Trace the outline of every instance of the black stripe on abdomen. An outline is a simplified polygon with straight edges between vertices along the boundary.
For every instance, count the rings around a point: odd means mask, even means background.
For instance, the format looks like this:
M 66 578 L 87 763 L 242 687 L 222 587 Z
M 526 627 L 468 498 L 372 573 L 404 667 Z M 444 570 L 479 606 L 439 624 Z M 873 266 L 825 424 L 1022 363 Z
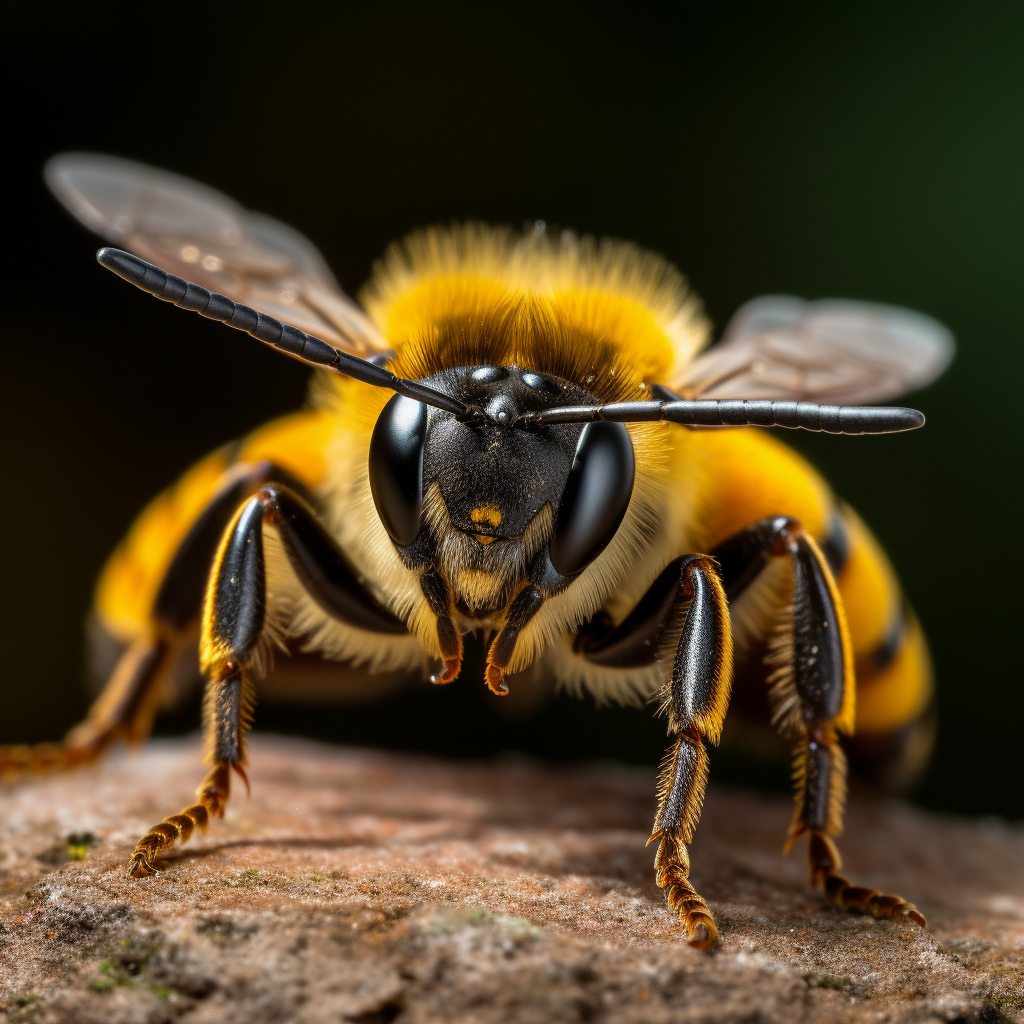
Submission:
M 838 577 L 847 563 L 850 552 L 850 539 L 841 512 L 838 508 L 834 508 L 829 519 L 828 528 L 825 536 L 819 545 L 832 573 L 833 577 Z
M 902 604 L 894 614 L 884 637 L 875 648 L 858 658 L 858 675 L 868 674 L 875 675 L 879 674 L 889 667 L 901 650 L 906 636 L 905 614 Z

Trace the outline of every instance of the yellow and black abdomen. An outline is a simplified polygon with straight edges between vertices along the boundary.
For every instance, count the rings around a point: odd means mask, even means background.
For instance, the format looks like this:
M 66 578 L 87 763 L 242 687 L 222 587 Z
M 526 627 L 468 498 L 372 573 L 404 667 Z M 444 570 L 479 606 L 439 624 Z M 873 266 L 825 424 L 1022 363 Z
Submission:
M 904 597 L 884 551 L 853 510 L 837 502 L 821 545 L 835 576 L 844 605 L 853 642 L 857 688 L 856 732 L 847 745 L 856 771 L 889 788 L 900 789 L 911 783 L 922 767 L 930 751 L 934 731 L 932 670 L 926 641 L 918 620 Z
M 846 616 L 853 650 L 856 685 L 855 732 L 846 745 L 857 773 L 887 787 L 902 788 L 912 781 L 929 754 L 935 724 L 931 713 L 933 682 L 926 641 L 920 626 L 900 590 L 899 584 L 885 553 L 855 512 L 836 498 L 818 474 L 802 457 L 761 430 L 691 431 L 681 440 L 678 464 L 687 466 L 701 511 L 696 541 L 700 550 L 711 551 L 733 534 L 767 516 L 790 516 L 799 520 L 819 545 L 831 569 Z M 762 610 L 761 625 L 772 620 L 772 608 Z M 763 653 L 763 645 L 751 644 L 754 655 Z M 752 666 L 760 680 L 765 676 L 760 666 Z M 776 591 L 776 604 L 785 599 L 783 591 Z M 742 710 L 743 694 L 737 693 L 737 707 Z

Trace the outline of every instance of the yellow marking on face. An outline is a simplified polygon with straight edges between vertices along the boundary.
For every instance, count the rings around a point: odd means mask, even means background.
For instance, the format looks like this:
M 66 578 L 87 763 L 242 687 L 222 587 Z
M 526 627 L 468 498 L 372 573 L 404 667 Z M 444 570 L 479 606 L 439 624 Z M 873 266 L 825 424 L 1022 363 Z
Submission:
M 478 534 L 472 534 L 473 537 L 481 544 L 486 546 L 492 543 L 499 538 L 493 536 Z
M 501 513 L 497 506 L 490 504 L 485 504 L 473 509 L 470 513 L 471 520 L 475 523 L 486 523 L 491 526 L 496 528 L 500 525 L 502 518 Z

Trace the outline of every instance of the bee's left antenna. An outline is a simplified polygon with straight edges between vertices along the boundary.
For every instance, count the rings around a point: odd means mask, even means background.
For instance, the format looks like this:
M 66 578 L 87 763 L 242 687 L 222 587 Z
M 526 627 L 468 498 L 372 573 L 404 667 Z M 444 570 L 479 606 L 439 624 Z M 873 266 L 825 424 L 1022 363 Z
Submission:
M 425 385 L 398 377 L 383 367 L 338 349 L 319 339 L 253 308 L 171 274 L 125 251 L 105 246 L 97 252 L 97 262 L 128 282 L 156 297 L 243 331 L 292 357 L 317 367 L 328 368 L 365 383 L 390 389 L 404 396 L 451 413 L 461 420 L 472 422 L 485 417 L 482 411 Z

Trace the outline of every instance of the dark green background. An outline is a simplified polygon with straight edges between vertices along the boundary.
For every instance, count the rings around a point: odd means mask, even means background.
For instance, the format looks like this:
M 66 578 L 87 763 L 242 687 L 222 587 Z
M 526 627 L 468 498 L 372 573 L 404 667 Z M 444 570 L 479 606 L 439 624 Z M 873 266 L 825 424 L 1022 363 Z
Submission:
M 354 290 L 389 240 L 422 223 L 468 216 L 516 224 L 539 217 L 580 230 L 630 238 L 663 252 L 687 272 L 719 327 L 746 298 L 769 292 L 866 298 L 916 307 L 947 322 L 958 338 L 959 356 L 946 378 L 913 400 L 930 418 L 920 434 L 878 438 L 792 437 L 868 520 L 886 545 L 933 642 L 942 727 L 934 764 L 917 798 L 928 806 L 1022 816 L 1020 730 L 1024 715 L 1019 612 L 1021 319 L 1024 158 L 1024 21 L 1019 4 L 999 6 L 678 6 L 670 17 L 626 5 L 582 7 L 508 5 L 433 12 L 393 5 L 331 14 L 294 4 L 239 9 L 105 6 L 15 24 L 5 71 L 6 269 L 4 276 L 4 648 L 0 740 L 56 738 L 84 711 L 79 637 L 95 573 L 142 503 L 206 450 L 303 401 L 306 372 L 245 338 L 135 294 L 91 261 L 96 242 L 58 210 L 41 183 L 41 162 L 62 148 L 105 150 L 185 172 L 301 228 L 321 246 L 345 287 Z M 497 715 L 476 674 L 452 687 L 349 712 L 264 708 L 258 728 L 300 728 L 345 739 L 483 755 L 514 747 L 552 757 L 658 759 L 664 732 L 642 712 L 600 711 L 562 699 L 538 719 L 517 723 Z

